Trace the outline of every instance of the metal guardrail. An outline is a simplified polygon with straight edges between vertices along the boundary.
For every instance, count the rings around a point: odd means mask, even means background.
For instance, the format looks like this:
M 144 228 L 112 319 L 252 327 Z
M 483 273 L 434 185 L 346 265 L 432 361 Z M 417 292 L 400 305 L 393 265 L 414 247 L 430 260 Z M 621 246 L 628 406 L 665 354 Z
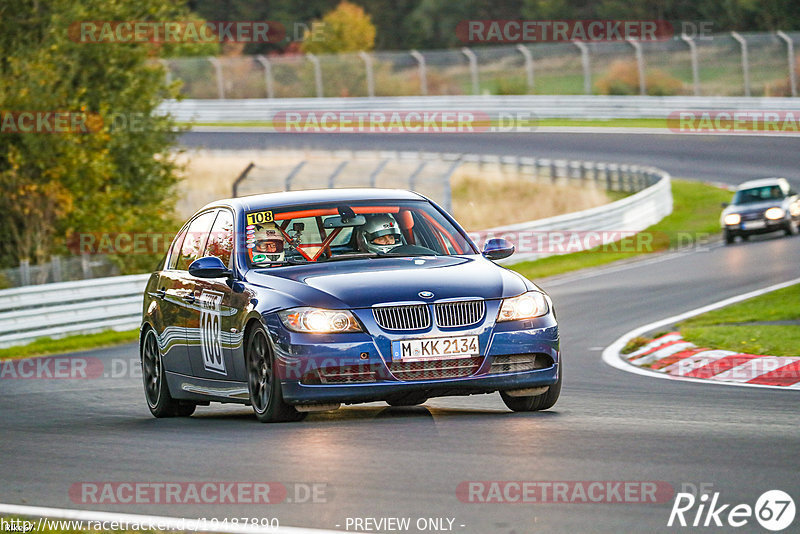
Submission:
M 61 337 L 66 335 L 92 333 L 112 329 L 121 331 L 137 328 L 141 320 L 143 293 L 149 274 L 142 274 L 22 287 L 0 291 L 0 348 L 26 343 L 42 337 Z
M 220 100 L 187 100 L 166 102 L 158 108 L 161 113 L 171 113 L 179 122 L 222 123 L 241 123 L 256 122 L 270 124 L 278 112 L 295 111 L 361 111 L 405 111 L 409 112 L 436 111 L 462 111 L 486 115 L 494 121 L 501 117 L 517 119 L 534 118 L 606 119 L 623 118 L 667 118 L 671 113 L 679 111 L 736 110 L 761 111 L 800 111 L 800 99 L 788 97 L 749 98 L 745 97 L 631 96 L 577 95 L 523 95 L 519 96 L 453 96 L 365 98 L 361 97 L 308 99 L 304 98 Z
M 127 330 L 137 328 L 140 323 L 144 288 L 150 274 L 142 274 L 31 286 L 0 291 L 0 348 L 26 343 L 42 337 L 55 337 L 108 330 Z M 440 158 L 481 165 L 499 164 L 516 166 L 519 172 L 555 183 L 567 181 L 594 182 L 609 190 L 637 192 L 630 196 L 603 206 L 564 215 L 492 229 L 485 232 L 500 237 L 504 234 L 517 232 L 565 230 L 576 231 L 639 231 L 657 222 L 673 210 L 669 174 L 655 168 L 618 164 L 479 155 L 444 155 Z M 505 262 L 523 261 L 544 255 L 522 251 Z

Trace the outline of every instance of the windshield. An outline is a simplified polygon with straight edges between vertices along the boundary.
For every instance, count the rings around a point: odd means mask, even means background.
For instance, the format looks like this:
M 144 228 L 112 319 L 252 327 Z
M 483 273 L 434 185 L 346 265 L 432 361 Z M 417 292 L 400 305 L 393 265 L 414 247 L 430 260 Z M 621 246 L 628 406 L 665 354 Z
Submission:
M 292 206 L 272 209 L 269 205 L 246 213 L 245 241 L 248 263 L 251 267 L 314 262 L 340 261 L 379 257 L 472 254 L 476 251 L 460 232 L 428 201 L 372 201 L 368 202 L 342 202 Z
M 741 190 L 736 192 L 733 200 L 733 204 L 747 204 L 767 201 L 772 200 L 779 200 L 784 198 L 783 192 L 779 186 L 776 185 L 772 186 L 766 186 L 755 188 Z

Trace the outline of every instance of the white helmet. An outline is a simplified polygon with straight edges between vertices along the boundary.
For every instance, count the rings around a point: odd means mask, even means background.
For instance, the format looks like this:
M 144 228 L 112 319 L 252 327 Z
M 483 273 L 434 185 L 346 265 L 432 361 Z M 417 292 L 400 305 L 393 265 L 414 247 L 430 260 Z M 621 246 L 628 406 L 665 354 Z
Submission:
M 386 253 L 399 245 L 404 244 L 404 239 L 396 221 L 389 214 L 377 214 L 379 215 L 367 216 L 367 221 L 360 229 L 361 242 L 359 244 L 365 251 L 375 253 Z M 387 244 L 377 244 L 373 242 L 375 239 L 390 235 L 394 237 L 394 242 Z
M 279 232 L 275 229 L 267 229 L 258 234 L 255 240 L 255 247 L 253 250 L 253 261 L 257 263 L 266 262 L 279 262 L 284 260 L 284 241 Z

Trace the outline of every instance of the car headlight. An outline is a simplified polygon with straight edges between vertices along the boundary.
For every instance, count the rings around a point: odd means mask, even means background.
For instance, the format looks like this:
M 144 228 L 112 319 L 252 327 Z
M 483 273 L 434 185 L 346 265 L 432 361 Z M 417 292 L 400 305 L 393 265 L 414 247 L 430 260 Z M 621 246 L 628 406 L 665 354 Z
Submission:
M 532 318 L 542 316 L 548 313 L 549 307 L 546 298 L 541 292 L 535 291 L 531 291 L 518 296 L 504 299 L 502 302 L 497 320 L 497 322 L 517 320 Z
M 741 220 L 741 216 L 739 214 L 735 213 L 729 213 L 731 214 L 727 214 L 724 218 L 724 221 L 725 225 L 737 225 L 739 224 Z
M 777 220 L 783 218 L 785 215 L 785 211 L 781 208 L 777 207 L 773 207 L 766 210 L 765 215 L 766 218 L 772 220 Z
M 307 333 L 332 333 L 361 332 L 362 328 L 351 312 L 344 310 L 331 310 L 309 307 L 301 307 L 282 311 L 278 313 L 281 320 L 286 327 L 296 332 Z

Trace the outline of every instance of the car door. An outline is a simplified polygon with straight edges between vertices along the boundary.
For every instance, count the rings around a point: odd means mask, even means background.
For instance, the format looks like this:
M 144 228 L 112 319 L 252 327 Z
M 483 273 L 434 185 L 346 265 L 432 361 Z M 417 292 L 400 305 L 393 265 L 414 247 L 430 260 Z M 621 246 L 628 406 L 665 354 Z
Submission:
M 176 269 L 177 262 L 186 233 L 188 227 L 184 227 L 174 239 L 164 263 L 162 270 L 158 273 L 158 280 L 155 290 L 151 295 L 156 308 L 153 314 L 153 326 L 156 332 L 166 371 L 183 374 L 192 374 L 185 339 L 185 325 L 187 318 L 186 310 L 183 298 L 186 294 L 181 275 Z
M 241 345 L 241 333 L 238 328 L 237 316 L 245 307 L 233 293 L 230 280 L 226 278 L 211 279 L 188 276 L 193 284 L 197 304 L 192 309 L 189 321 L 191 331 L 196 328 L 197 335 L 192 335 L 188 348 L 189 356 L 195 376 L 209 379 L 226 380 L 241 380 L 244 375 L 244 362 L 234 358 L 233 349 L 237 344 Z M 233 258 L 234 234 L 234 217 L 232 212 L 225 207 L 218 211 L 201 256 L 214 256 L 220 258 L 225 265 L 231 268 Z
M 173 289 L 171 294 L 167 293 L 167 298 L 173 303 L 176 308 L 175 316 L 182 330 L 182 340 L 186 356 L 190 366 L 192 376 L 201 376 L 200 371 L 191 358 L 192 346 L 199 344 L 199 306 L 196 288 L 196 278 L 188 274 L 188 267 L 193 261 L 202 256 L 210 230 L 217 213 L 216 209 L 197 214 L 189 223 L 173 270 L 169 273 L 173 280 L 172 285 Z

